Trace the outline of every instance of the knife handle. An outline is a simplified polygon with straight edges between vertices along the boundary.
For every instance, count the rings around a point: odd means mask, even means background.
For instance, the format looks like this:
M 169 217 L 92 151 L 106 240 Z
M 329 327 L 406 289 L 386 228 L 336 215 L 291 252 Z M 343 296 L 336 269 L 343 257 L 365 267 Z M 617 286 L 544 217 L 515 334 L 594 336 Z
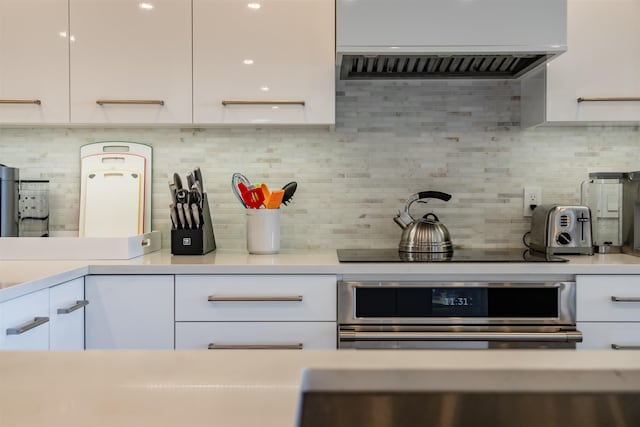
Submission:
M 199 208 L 197 204 L 192 202 L 191 207 L 193 220 L 195 224 L 195 229 L 200 229 L 201 227 L 201 221 Z
M 188 229 L 192 229 L 193 228 L 193 224 L 191 214 L 189 205 L 187 203 L 183 203 L 184 215 L 186 222 L 188 226 Z
M 177 211 L 180 224 L 180 227 L 178 228 L 185 229 L 185 222 L 184 211 L 182 205 L 182 203 L 177 203 L 176 206 Z
M 177 229 L 178 227 L 178 220 L 175 206 L 172 202 L 170 205 L 170 215 L 173 227 L 173 229 Z

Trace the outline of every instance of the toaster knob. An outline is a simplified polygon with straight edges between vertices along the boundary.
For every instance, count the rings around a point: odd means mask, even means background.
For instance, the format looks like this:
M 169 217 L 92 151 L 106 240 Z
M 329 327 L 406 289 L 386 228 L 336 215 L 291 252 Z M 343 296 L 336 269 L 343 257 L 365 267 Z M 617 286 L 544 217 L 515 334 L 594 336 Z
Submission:
M 566 232 L 563 232 L 558 234 L 556 239 L 557 243 L 561 244 L 562 245 L 566 245 L 570 243 L 572 239 L 570 234 Z

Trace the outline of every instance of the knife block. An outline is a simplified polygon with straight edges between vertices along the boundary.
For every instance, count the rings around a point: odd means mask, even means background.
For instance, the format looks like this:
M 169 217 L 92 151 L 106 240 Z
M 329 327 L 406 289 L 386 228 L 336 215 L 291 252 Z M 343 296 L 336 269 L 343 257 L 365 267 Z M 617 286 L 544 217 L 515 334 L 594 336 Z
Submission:
M 211 216 L 208 201 L 207 194 L 203 192 L 202 227 L 199 229 L 171 229 L 171 253 L 174 255 L 203 255 L 215 250 L 216 246 Z

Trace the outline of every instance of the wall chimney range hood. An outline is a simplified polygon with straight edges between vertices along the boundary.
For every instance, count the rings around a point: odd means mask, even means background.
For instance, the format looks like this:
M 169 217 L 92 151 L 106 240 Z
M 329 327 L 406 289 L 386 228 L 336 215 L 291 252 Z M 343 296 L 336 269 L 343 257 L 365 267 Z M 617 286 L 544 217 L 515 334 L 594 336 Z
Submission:
M 340 69 L 340 79 L 423 79 L 480 78 L 509 79 L 518 78 L 567 50 L 567 0 L 337 0 L 337 63 Z

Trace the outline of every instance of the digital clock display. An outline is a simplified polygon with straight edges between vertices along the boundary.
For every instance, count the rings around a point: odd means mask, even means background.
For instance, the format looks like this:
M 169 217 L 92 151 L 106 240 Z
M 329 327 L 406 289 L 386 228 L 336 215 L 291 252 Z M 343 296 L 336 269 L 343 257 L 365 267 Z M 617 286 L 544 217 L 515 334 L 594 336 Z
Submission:
M 487 288 L 463 287 L 449 287 L 435 288 L 431 288 L 431 315 L 439 317 L 455 316 L 470 317 L 480 317 L 486 315 L 488 309 L 487 304 Z
M 471 297 L 446 297 L 441 299 L 441 304 L 447 306 L 472 306 L 473 304 L 473 298 Z

